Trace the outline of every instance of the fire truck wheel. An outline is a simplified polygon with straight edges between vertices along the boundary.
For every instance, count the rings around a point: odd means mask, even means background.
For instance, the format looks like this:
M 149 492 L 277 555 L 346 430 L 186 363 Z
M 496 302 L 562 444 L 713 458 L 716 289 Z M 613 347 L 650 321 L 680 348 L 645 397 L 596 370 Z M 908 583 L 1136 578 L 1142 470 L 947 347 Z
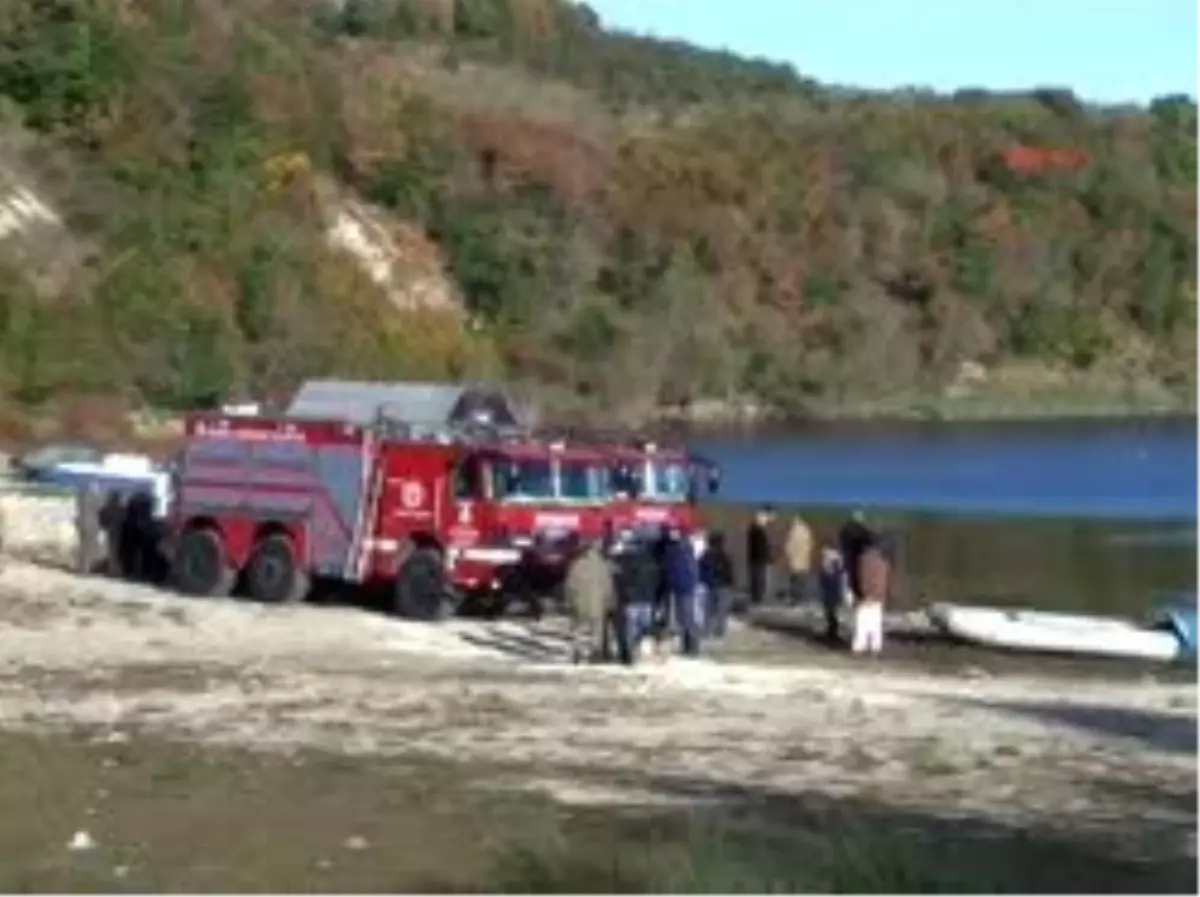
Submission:
M 236 572 L 228 563 L 220 536 L 211 529 L 191 529 L 181 536 L 172 568 L 173 586 L 180 592 L 187 595 L 211 597 L 225 597 L 231 592 L 236 579 Z
M 296 603 L 304 600 L 309 589 L 309 576 L 298 564 L 293 544 L 288 536 L 278 534 L 265 537 L 259 542 L 253 555 L 245 570 L 245 581 L 248 592 L 253 599 L 265 603 Z
M 449 613 L 449 605 L 444 568 L 441 556 L 435 549 L 421 548 L 411 552 L 401 568 L 396 580 L 394 609 L 398 616 L 414 620 L 435 621 L 442 619 Z

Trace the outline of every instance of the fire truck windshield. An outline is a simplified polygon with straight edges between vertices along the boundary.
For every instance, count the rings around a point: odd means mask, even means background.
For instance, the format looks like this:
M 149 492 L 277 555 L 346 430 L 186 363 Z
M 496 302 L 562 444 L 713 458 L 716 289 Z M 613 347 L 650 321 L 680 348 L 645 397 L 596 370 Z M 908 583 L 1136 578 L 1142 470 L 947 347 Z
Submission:
M 691 487 L 689 473 L 687 467 L 680 463 L 647 462 L 646 488 L 644 497 L 669 502 L 686 502 L 689 498 Z
M 496 495 L 501 501 L 518 502 L 554 501 L 571 502 L 605 501 L 609 497 L 608 472 L 604 465 L 564 459 L 511 459 L 497 466 Z
M 679 503 L 688 501 L 691 495 L 691 481 L 687 465 L 681 462 L 656 461 L 647 459 L 641 462 L 619 465 L 612 473 L 614 490 L 642 500 L 669 503 Z

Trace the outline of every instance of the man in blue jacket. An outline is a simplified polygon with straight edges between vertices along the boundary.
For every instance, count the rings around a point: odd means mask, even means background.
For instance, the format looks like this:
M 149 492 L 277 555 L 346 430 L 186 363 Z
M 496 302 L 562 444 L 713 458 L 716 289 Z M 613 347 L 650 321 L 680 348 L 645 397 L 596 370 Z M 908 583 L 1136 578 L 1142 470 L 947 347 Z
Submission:
M 675 622 L 681 632 L 683 653 L 692 657 L 699 653 L 704 616 L 699 604 L 700 588 L 697 559 L 690 543 L 682 538 L 678 532 L 672 532 L 664 547 L 663 558 L 663 571 Z

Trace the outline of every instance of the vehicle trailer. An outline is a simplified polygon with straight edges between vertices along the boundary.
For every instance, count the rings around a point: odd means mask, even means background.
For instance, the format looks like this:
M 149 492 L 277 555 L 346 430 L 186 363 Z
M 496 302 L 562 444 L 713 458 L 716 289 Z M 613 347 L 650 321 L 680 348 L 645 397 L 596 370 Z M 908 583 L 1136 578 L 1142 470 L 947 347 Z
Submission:
M 640 540 L 657 534 L 665 526 L 690 536 L 704 529 L 698 506 L 702 494 L 715 494 L 720 488 L 720 470 L 714 462 L 681 448 L 661 446 L 653 442 L 629 442 L 609 448 L 614 498 L 610 517 L 614 531 L 621 541 Z
M 604 529 L 609 463 L 600 451 L 495 434 L 462 434 L 457 438 L 414 439 L 406 427 L 383 419 L 367 425 L 338 420 L 295 419 L 223 414 L 196 414 L 185 420 L 186 443 L 175 467 L 170 525 L 171 574 L 175 587 L 187 594 L 225 595 L 240 584 L 254 599 L 277 603 L 303 600 L 315 578 L 386 590 L 396 614 L 417 619 L 438 619 L 467 602 L 481 601 L 499 610 L 510 595 L 528 596 L 534 578 L 561 576 L 561 541 L 570 534 L 598 537 Z

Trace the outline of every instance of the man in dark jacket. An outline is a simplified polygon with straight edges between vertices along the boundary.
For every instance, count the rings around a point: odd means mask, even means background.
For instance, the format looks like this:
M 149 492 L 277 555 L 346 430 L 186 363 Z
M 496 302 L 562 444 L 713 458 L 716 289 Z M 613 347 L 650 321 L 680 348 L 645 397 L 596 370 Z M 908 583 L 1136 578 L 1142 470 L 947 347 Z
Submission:
M 699 577 L 705 591 L 706 601 L 707 635 L 721 639 L 726 633 L 728 619 L 732 606 L 732 591 L 734 584 L 734 574 L 733 563 L 726 548 L 724 533 L 714 532 L 709 535 L 707 546 L 699 561 Z
M 676 624 L 681 632 L 683 653 L 689 656 L 699 654 L 703 621 L 703 610 L 698 606 L 699 587 L 698 566 L 694 551 L 688 541 L 672 533 L 664 549 L 663 568 Z
M 125 576 L 126 572 L 124 565 L 129 552 L 122 544 L 123 533 L 125 529 L 126 507 L 125 499 L 118 490 L 110 490 L 105 497 L 98 514 L 98 523 L 104 534 L 107 557 L 104 571 L 110 576 L 118 578 Z
M 749 600 L 752 606 L 760 605 L 768 596 L 770 589 L 770 574 L 774 556 L 768 528 L 771 520 L 771 508 L 760 508 L 747 530 L 746 545 L 746 558 L 748 577 Z
M 840 551 L 831 545 L 826 545 L 821 547 L 818 577 L 820 586 L 821 600 L 825 623 L 825 638 L 831 644 L 838 644 L 840 640 L 839 626 L 841 609 L 846 602 L 846 597 L 849 586 L 847 573 Z
M 128 497 L 120 531 L 121 558 L 123 577 L 134 581 L 145 582 L 152 578 L 153 523 L 153 498 L 148 492 L 138 491 Z
M 656 624 L 660 631 L 669 631 L 673 626 L 673 611 L 671 605 L 671 597 L 666 568 L 666 558 L 672 539 L 672 532 L 669 526 L 664 525 L 649 546 L 649 552 L 657 567 L 659 576 L 655 596 L 655 616 Z
M 618 602 L 617 627 L 621 660 L 628 665 L 633 665 L 638 660 L 643 640 L 653 632 L 655 608 L 661 576 L 659 565 L 654 556 L 651 545 L 639 545 L 622 554 L 618 560 L 617 591 Z

